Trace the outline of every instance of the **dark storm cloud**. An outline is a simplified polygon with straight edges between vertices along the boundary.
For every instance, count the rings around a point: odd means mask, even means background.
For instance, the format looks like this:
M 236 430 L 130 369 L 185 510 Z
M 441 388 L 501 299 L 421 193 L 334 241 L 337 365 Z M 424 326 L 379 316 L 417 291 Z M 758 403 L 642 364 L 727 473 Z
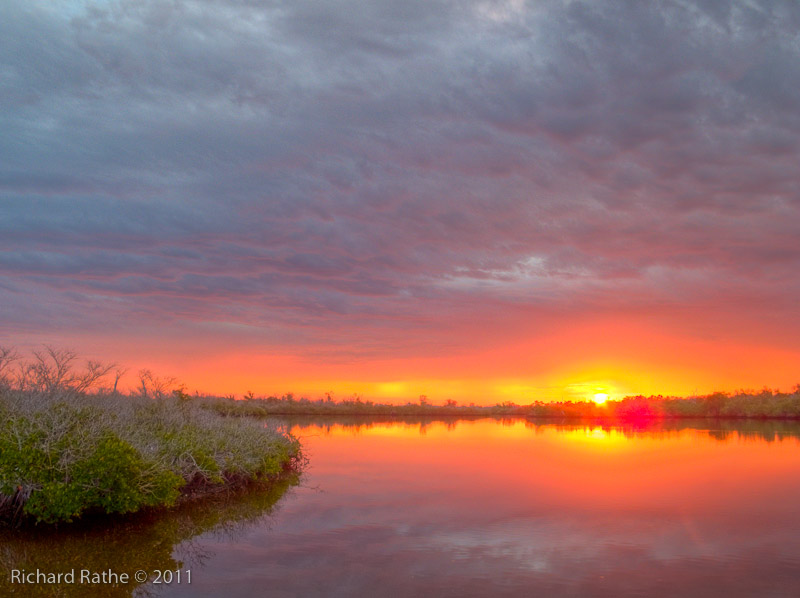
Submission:
M 37 328 L 25 310 L 53 313 L 46 326 L 66 328 L 104 313 L 126 313 L 145 322 L 169 312 L 190 321 L 325 325 L 326 335 L 350 330 L 354 313 L 374 322 L 399 320 L 430 328 L 432 319 L 513 305 L 544 309 L 558 305 L 576 311 L 669 305 L 734 296 L 748 309 L 791 309 L 800 259 L 800 192 L 797 170 L 800 127 L 800 63 L 796 34 L 800 13 L 795 4 L 525 2 L 119 2 L 5 3 L 0 12 L 0 300 L 10 307 L 0 317 L 3 326 Z

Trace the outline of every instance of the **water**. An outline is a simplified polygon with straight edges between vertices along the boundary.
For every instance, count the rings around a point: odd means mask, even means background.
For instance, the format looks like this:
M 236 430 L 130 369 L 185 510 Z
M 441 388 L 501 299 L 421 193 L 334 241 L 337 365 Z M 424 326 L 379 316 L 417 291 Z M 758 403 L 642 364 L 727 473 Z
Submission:
M 183 583 L 107 586 L 18 586 L 0 580 L 0 590 L 23 596 L 120 596 L 153 594 L 166 597 L 337 596 L 695 596 L 800 596 L 800 428 L 797 424 L 709 422 L 613 427 L 509 420 L 387 421 L 352 418 L 345 420 L 298 420 L 285 422 L 302 440 L 311 464 L 298 485 L 222 498 L 156 517 L 129 519 L 110 528 L 96 525 L 66 533 L 0 536 L 2 566 L 59 570 L 87 567 L 120 571 L 182 569 Z

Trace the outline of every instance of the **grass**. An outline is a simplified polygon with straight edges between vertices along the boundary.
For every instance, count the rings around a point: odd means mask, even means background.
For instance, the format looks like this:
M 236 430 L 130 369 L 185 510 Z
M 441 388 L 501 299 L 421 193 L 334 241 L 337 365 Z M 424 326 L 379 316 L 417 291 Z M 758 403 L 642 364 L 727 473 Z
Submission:
M 78 392 L 63 388 L 46 391 L 6 388 L 0 391 L 0 519 L 16 522 L 28 520 L 47 523 L 70 522 L 89 513 L 128 513 L 147 508 L 171 506 L 184 499 L 260 479 L 274 478 L 299 466 L 301 457 L 299 441 L 254 419 L 228 418 L 181 398 L 180 394 L 159 399 L 111 394 Z

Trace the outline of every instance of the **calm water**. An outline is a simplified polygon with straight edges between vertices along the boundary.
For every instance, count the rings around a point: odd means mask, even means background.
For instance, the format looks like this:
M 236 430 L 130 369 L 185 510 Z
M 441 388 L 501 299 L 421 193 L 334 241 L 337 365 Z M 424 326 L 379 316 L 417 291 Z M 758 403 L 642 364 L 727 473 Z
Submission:
M 285 422 L 305 444 L 311 465 L 298 485 L 211 501 L 152 519 L 135 518 L 108 529 L 95 527 L 56 535 L 0 535 L 2 568 L 61 570 L 85 567 L 133 572 L 137 569 L 191 569 L 192 585 L 96 587 L 23 587 L 0 581 L 1 595 L 119 596 L 153 594 L 166 597 L 449 596 L 799 596 L 800 588 L 800 426 L 785 424 L 736 425 L 729 422 L 627 428 L 485 420 L 386 422 L 367 420 L 316 420 Z

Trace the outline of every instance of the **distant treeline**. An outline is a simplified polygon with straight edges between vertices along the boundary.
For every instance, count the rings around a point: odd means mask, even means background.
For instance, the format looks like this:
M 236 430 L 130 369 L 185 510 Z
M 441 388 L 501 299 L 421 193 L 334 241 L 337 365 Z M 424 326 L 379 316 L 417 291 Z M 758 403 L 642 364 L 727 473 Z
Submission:
M 505 402 L 487 406 L 461 405 L 450 399 L 443 405 L 434 405 L 422 396 L 419 401 L 396 405 L 363 400 L 358 397 L 342 400 L 334 400 L 329 396 L 323 399 L 295 398 L 291 393 L 283 396 L 255 397 L 250 393 L 242 399 L 227 397 L 197 396 L 193 399 L 205 408 L 227 415 L 269 416 L 274 415 L 336 415 L 419 416 L 437 417 L 446 416 L 473 416 L 634 420 L 661 418 L 757 418 L 800 419 L 800 384 L 790 393 L 767 389 L 760 391 L 741 391 L 737 393 L 714 393 L 709 395 L 688 397 L 652 396 L 632 396 L 599 404 L 589 401 L 534 402 L 529 404 Z

